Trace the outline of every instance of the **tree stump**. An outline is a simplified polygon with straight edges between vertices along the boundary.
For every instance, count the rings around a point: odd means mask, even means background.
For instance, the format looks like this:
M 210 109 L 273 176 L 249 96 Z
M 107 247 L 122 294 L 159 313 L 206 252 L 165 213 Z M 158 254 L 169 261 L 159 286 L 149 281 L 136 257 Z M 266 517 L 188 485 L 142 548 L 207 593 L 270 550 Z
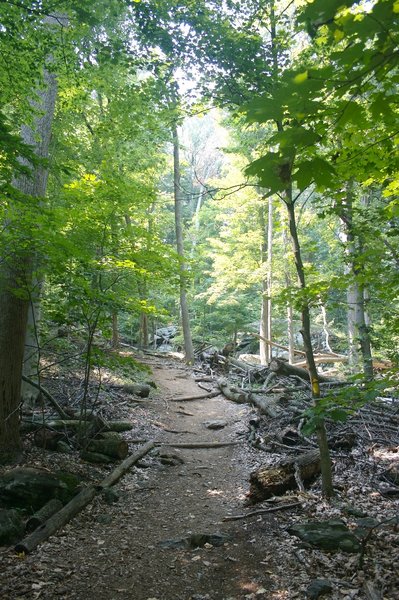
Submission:
M 290 459 L 286 459 L 273 466 L 263 466 L 250 474 L 250 484 L 249 503 L 254 504 L 261 501 L 297 488 L 296 472 L 304 483 L 310 483 L 320 472 L 320 456 L 317 450 L 312 451 Z

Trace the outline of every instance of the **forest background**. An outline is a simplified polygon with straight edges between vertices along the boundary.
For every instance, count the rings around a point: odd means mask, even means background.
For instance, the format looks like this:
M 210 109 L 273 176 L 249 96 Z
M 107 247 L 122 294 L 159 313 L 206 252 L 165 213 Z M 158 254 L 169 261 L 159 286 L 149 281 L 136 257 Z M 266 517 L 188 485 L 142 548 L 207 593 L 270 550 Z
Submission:
M 347 369 L 367 381 L 373 380 L 373 358 L 389 359 L 391 367 L 397 364 L 399 259 L 398 234 L 398 0 L 340 1 L 209 0 L 178 2 L 173 0 L 5 1 L 0 3 L 0 213 L 0 451 L 4 454 L 20 447 L 19 420 L 22 375 L 37 382 L 43 374 L 41 354 L 50 343 L 62 361 L 72 348 L 62 335 L 74 336 L 76 350 L 85 365 L 86 376 L 106 359 L 98 335 L 117 347 L 120 337 L 146 348 L 156 327 L 182 321 L 182 342 L 188 362 L 193 361 L 194 345 L 222 345 L 248 333 L 259 333 L 262 364 L 271 359 L 270 340 L 287 347 L 289 361 L 294 361 L 294 348 L 304 349 L 312 377 L 314 400 L 319 396 L 313 351 L 332 351 L 348 357 Z M 26 402 L 35 394 L 25 381 L 22 392 Z

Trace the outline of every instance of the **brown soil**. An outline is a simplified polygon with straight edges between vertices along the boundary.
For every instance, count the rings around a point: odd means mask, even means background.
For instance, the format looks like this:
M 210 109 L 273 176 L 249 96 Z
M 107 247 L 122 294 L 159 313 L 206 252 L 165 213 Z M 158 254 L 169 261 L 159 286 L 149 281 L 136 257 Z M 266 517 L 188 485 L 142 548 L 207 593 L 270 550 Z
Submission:
M 151 399 L 126 410 L 136 428 L 126 434 L 126 439 L 144 438 L 172 443 L 160 451 L 177 456 L 172 464 L 162 464 L 159 455 L 148 455 L 116 485 L 120 498 L 116 503 L 107 504 L 101 495 L 64 528 L 28 556 L 16 556 L 11 548 L 1 550 L 0 596 L 2 600 L 70 599 L 91 600 L 224 600 L 259 599 L 282 600 L 306 598 L 305 590 L 313 578 L 335 576 L 339 559 L 343 582 L 335 578 L 334 593 L 328 597 L 338 599 L 365 598 L 354 559 L 343 556 L 330 559 L 319 551 L 305 552 L 285 530 L 296 514 L 304 518 L 303 508 L 257 516 L 245 520 L 224 522 L 224 517 L 243 512 L 249 472 L 265 462 L 265 454 L 251 448 L 246 442 L 248 416 L 253 414 L 251 407 L 234 404 L 222 397 L 185 402 L 173 401 L 179 397 L 202 393 L 189 369 L 176 361 L 146 358 L 153 370 L 153 377 L 158 387 Z M 200 548 L 162 547 L 162 542 L 204 533 L 230 536 L 220 547 L 209 543 Z M 217 448 L 173 449 L 173 443 L 233 441 L 240 444 Z M 100 481 L 108 469 L 104 467 L 88 466 L 93 479 Z M 226 421 L 226 427 L 216 431 L 206 428 L 206 422 L 215 419 Z M 318 498 L 313 504 L 317 516 L 322 517 L 327 508 Z M 349 581 L 345 580 L 347 565 L 352 565 Z M 37 463 L 43 464 L 43 458 L 37 455 Z M 132 453 L 140 444 L 131 444 Z

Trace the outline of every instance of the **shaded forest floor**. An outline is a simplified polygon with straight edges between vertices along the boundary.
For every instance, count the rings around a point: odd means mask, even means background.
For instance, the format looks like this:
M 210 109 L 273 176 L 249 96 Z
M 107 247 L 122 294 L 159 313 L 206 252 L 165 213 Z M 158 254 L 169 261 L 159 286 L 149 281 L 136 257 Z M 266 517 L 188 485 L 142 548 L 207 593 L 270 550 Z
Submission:
M 143 600 L 225 600 L 258 599 L 283 600 L 312 597 L 306 592 L 315 578 L 328 579 L 332 588 L 327 596 L 334 600 L 369 599 L 368 590 L 378 590 L 380 600 L 399 599 L 399 535 L 396 527 L 378 529 L 367 544 L 363 567 L 359 565 L 359 556 L 339 552 L 331 554 L 305 546 L 286 531 L 293 522 L 336 517 L 351 520 L 344 508 L 350 505 L 372 517 L 389 518 L 397 514 L 398 500 L 385 498 L 375 490 L 374 479 L 379 466 L 376 458 L 362 449 L 334 455 L 335 480 L 338 490 L 337 498 L 331 505 L 321 500 L 318 483 L 301 499 L 302 505 L 286 511 L 253 516 L 235 521 L 224 521 L 225 517 L 243 513 L 250 472 L 274 457 L 252 447 L 247 441 L 249 419 L 257 413 L 250 406 L 235 404 L 221 396 L 187 402 L 175 401 L 180 397 L 201 393 L 189 368 L 169 358 L 147 356 L 139 359 L 150 366 L 157 388 L 148 400 L 138 401 L 119 394 L 107 408 L 110 414 L 133 421 L 134 429 L 123 436 L 128 440 L 154 440 L 172 444 L 145 456 L 116 486 L 119 498 L 115 503 L 100 495 L 65 527 L 31 554 L 19 557 L 11 548 L 1 548 L 0 596 L 4 600 L 28 599 Z M 113 467 L 84 464 L 77 455 L 52 453 L 33 447 L 27 441 L 23 464 L 50 468 L 65 468 L 84 476 L 89 481 L 100 481 Z M 173 443 L 226 442 L 239 443 L 217 448 L 173 448 Z M 222 420 L 225 425 L 216 430 L 208 428 L 209 422 Z M 131 452 L 141 444 L 131 443 Z

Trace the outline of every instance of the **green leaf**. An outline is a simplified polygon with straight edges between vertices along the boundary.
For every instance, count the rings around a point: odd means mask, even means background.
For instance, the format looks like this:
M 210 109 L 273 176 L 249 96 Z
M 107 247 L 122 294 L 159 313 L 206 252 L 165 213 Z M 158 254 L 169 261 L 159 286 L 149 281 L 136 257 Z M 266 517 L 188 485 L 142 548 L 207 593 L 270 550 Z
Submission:
M 364 109 L 358 102 L 350 101 L 343 104 L 342 112 L 338 122 L 339 126 L 343 126 L 348 123 L 352 123 L 361 127 L 366 127 L 367 121 Z
M 328 415 L 333 421 L 344 422 L 347 420 L 350 415 L 347 411 L 341 408 L 336 407 L 336 408 L 331 409 L 328 413 Z
M 289 159 L 287 157 L 283 157 L 278 153 L 269 152 L 264 156 L 251 163 L 247 168 L 245 172 L 248 175 L 257 177 L 261 186 L 267 189 L 272 193 L 285 190 L 290 181 L 291 167 Z
M 263 96 L 258 98 L 257 98 L 244 106 L 242 110 L 246 112 L 247 120 L 251 123 L 257 122 L 258 123 L 264 123 L 271 120 L 279 121 L 283 120 L 284 112 L 283 108 L 277 100 L 273 98 Z
M 330 186 L 333 182 L 336 175 L 335 169 L 325 160 L 319 157 L 316 157 L 311 159 L 302 161 L 296 164 L 297 170 L 293 175 L 293 179 L 297 182 L 299 189 L 302 190 L 309 186 L 313 181 L 320 190 Z

